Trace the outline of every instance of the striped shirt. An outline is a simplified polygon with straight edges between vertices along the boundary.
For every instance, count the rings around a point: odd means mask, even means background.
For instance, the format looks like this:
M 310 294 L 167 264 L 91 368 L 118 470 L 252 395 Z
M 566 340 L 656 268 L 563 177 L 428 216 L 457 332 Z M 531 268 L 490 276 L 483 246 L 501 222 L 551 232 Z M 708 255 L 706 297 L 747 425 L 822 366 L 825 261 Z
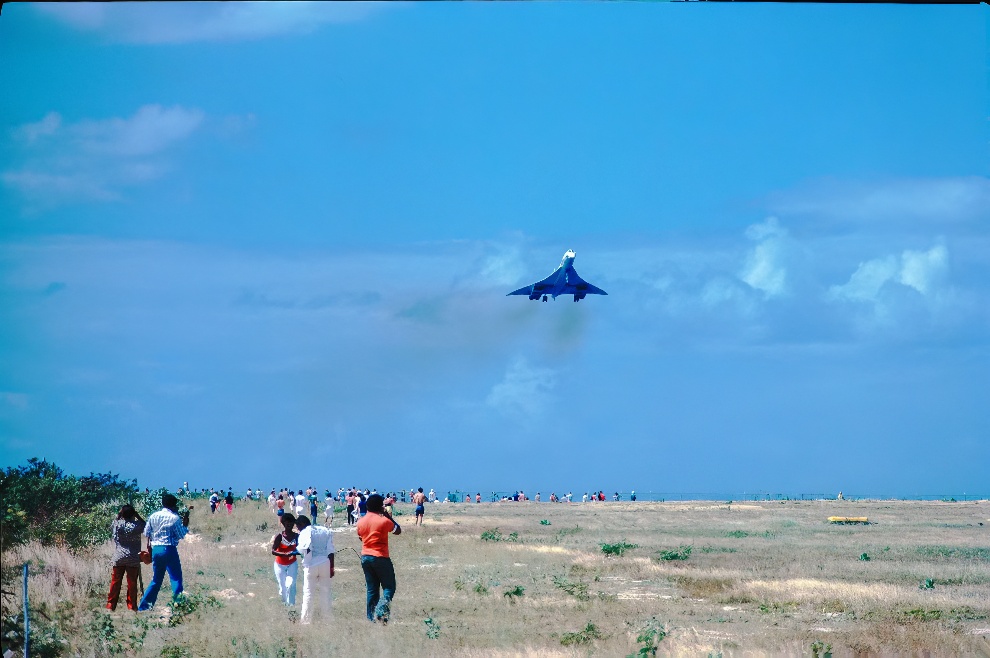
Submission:
M 149 538 L 152 546 L 177 546 L 180 540 L 187 535 L 188 529 L 183 524 L 178 514 L 164 508 L 150 515 L 145 526 L 144 535 Z

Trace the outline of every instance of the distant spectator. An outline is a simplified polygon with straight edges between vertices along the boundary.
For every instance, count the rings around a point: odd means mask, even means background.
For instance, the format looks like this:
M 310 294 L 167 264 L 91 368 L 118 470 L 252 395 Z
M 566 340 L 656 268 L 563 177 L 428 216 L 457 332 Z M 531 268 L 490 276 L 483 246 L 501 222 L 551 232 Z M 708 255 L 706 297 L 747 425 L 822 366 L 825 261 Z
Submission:
M 232 489 L 228 489 L 228 491 L 224 498 L 224 501 L 227 509 L 228 515 L 232 514 L 233 506 L 234 501 L 232 493 Z
M 416 505 L 415 512 L 415 518 L 414 525 L 422 525 L 425 514 L 425 507 L 426 497 L 421 486 L 412 496 L 412 502 Z
M 141 539 L 146 523 L 130 504 L 122 506 L 111 528 L 111 533 L 114 544 L 114 552 L 111 563 L 112 569 L 111 583 L 106 608 L 115 611 L 118 601 L 123 578 L 125 574 L 127 579 L 126 600 L 128 610 L 136 610 L 138 605 L 137 592 L 137 582 L 140 571 L 140 559 Z
M 212 492 L 209 500 L 211 508 L 211 514 L 215 512 L 218 505 L 220 501 L 220 496 L 216 492 Z

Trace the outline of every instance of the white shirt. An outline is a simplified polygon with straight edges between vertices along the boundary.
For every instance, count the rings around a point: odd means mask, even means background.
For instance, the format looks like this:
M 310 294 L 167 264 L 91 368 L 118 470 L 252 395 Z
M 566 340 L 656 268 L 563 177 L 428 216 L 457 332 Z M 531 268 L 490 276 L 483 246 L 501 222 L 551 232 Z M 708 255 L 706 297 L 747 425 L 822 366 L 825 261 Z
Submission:
M 298 514 L 303 512 L 306 501 L 306 497 L 300 493 L 295 496 L 295 507 Z
M 329 561 L 329 554 L 335 553 L 332 534 L 328 528 L 321 526 L 311 525 L 300 531 L 296 550 L 303 554 L 302 564 L 303 568 L 310 568 Z

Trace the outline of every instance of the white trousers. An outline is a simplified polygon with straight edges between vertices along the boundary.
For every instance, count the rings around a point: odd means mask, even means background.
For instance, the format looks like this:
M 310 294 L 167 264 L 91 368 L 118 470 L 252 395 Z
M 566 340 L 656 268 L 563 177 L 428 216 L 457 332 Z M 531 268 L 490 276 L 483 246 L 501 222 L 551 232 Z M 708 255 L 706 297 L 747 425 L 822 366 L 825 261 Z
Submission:
M 327 561 L 312 567 L 303 567 L 304 580 L 303 589 L 303 597 L 301 615 L 301 624 L 309 624 L 313 618 L 314 596 L 319 599 L 318 607 L 322 616 L 329 616 L 331 612 L 331 589 L 332 580 L 330 574 L 330 563 Z
M 274 572 L 279 588 L 279 596 L 286 605 L 295 605 L 296 591 L 296 584 L 298 569 L 298 560 L 290 565 L 281 565 L 276 562 L 274 564 Z

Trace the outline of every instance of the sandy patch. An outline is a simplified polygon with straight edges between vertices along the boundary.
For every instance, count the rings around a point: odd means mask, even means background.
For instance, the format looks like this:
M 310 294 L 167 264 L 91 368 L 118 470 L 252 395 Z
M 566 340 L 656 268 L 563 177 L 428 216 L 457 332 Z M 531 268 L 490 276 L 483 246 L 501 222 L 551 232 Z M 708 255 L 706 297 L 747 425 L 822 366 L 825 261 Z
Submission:
M 511 550 L 524 551 L 528 551 L 547 554 L 574 555 L 578 554 L 579 551 L 558 546 L 534 545 L 525 545 L 506 543 L 505 546 Z
M 815 579 L 797 579 L 766 580 L 752 581 L 742 584 L 746 590 L 764 596 L 784 598 L 799 601 L 815 601 L 823 599 L 837 599 L 844 600 L 852 598 L 863 600 L 894 600 L 902 589 L 894 585 L 881 583 L 863 584 L 844 582 L 834 582 Z
M 234 600 L 244 598 L 244 595 L 232 588 L 210 591 L 211 595 L 219 599 Z

